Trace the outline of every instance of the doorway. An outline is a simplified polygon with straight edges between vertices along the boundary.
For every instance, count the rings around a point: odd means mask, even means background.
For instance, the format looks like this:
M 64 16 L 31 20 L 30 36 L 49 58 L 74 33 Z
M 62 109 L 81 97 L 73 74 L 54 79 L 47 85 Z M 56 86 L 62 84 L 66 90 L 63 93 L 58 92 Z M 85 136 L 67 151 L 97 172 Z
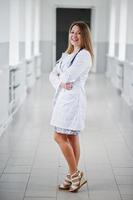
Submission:
M 56 8 L 56 60 L 58 60 L 61 56 L 63 51 L 64 52 L 66 50 L 68 42 L 68 33 L 69 27 L 73 21 L 85 21 L 91 29 L 91 9 L 87 9 L 71 8 Z

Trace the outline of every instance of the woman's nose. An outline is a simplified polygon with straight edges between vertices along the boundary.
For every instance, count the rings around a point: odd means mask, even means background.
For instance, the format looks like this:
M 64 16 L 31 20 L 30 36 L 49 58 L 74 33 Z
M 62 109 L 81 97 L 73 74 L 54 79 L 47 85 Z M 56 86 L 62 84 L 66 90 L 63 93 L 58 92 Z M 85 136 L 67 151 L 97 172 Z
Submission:
M 74 37 L 78 37 L 76 36 L 79 34 L 75 33 L 73 35 Z

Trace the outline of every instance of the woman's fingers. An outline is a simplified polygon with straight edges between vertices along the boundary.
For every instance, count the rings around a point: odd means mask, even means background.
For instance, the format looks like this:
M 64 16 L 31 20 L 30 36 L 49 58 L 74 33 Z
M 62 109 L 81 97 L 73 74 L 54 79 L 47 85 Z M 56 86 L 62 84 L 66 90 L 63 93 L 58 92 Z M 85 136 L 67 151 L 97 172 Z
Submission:
M 67 90 L 71 90 L 73 86 L 73 83 L 69 82 L 71 83 L 63 83 L 62 81 L 61 86 L 61 87 L 67 89 Z
M 66 89 L 71 90 L 73 86 L 73 83 L 66 83 Z

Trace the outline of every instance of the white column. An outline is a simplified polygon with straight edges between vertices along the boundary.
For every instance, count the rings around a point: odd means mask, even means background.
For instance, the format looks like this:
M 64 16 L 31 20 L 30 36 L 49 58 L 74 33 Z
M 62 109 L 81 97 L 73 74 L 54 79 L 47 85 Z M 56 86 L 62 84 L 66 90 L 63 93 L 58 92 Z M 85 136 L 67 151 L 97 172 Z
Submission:
M 38 55 L 40 52 L 39 48 L 40 36 L 40 0 L 35 0 L 35 2 L 34 7 L 35 5 L 34 14 L 34 55 Z
M 26 0 L 25 5 L 25 43 L 26 41 L 25 50 L 25 55 L 26 59 L 30 59 L 32 55 L 32 50 L 31 52 L 32 44 L 32 33 L 33 35 L 32 30 L 32 1 L 30 0 Z
M 123 61 L 125 60 L 126 46 L 126 41 L 127 25 L 127 0 L 121 0 L 120 11 L 120 19 L 119 34 L 119 51 L 118 56 L 119 60 Z
M 19 43 L 20 47 L 19 48 L 20 50 L 19 57 L 21 60 L 25 58 L 25 4 L 26 0 L 20 0 L 20 6 L 19 4 L 20 8 L 19 16 L 20 14 L 19 25 L 20 23 L 19 28 Z
M 111 4 L 110 17 L 110 23 L 109 38 L 109 48 L 108 52 L 109 56 L 113 57 L 115 53 L 115 29 L 116 17 L 114 1 L 112 0 Z

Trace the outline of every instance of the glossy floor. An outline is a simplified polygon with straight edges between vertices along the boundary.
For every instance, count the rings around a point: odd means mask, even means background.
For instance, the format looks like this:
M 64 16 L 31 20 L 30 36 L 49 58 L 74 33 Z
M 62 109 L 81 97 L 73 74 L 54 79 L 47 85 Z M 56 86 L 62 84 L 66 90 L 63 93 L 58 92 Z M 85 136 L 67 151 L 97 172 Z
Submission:
M 108 80 L 107 81 L 103 75 L 90 75 L 86 88 L 87 92 L 87 98 L 88 102 L 87 109 L 87 119 L 86 128 L 80 137 L 81 145 L 81 152 L 80 167 L 85 173 L 88 183 L 78 193 L 74 194 L 67 192 L 59 191 L 56 186 L 61 182 L 67 170 L 66 164 L 63 157 L 60 152 L 58 147 L 53 140 L 53 131 L 49 124 L 52 108 L 52 100 L 53 90 L 48 80 L 48 76 L 46 75 L 37 81 L 36 85 L 28 95 L 23 105 L 19 111 L 14 117 L 11 124 L 0 139 L 0 200 L 69 200 L 67 199 L 76 200 L 133 200 L 133 112 L 131 109 L 112 86 Z

